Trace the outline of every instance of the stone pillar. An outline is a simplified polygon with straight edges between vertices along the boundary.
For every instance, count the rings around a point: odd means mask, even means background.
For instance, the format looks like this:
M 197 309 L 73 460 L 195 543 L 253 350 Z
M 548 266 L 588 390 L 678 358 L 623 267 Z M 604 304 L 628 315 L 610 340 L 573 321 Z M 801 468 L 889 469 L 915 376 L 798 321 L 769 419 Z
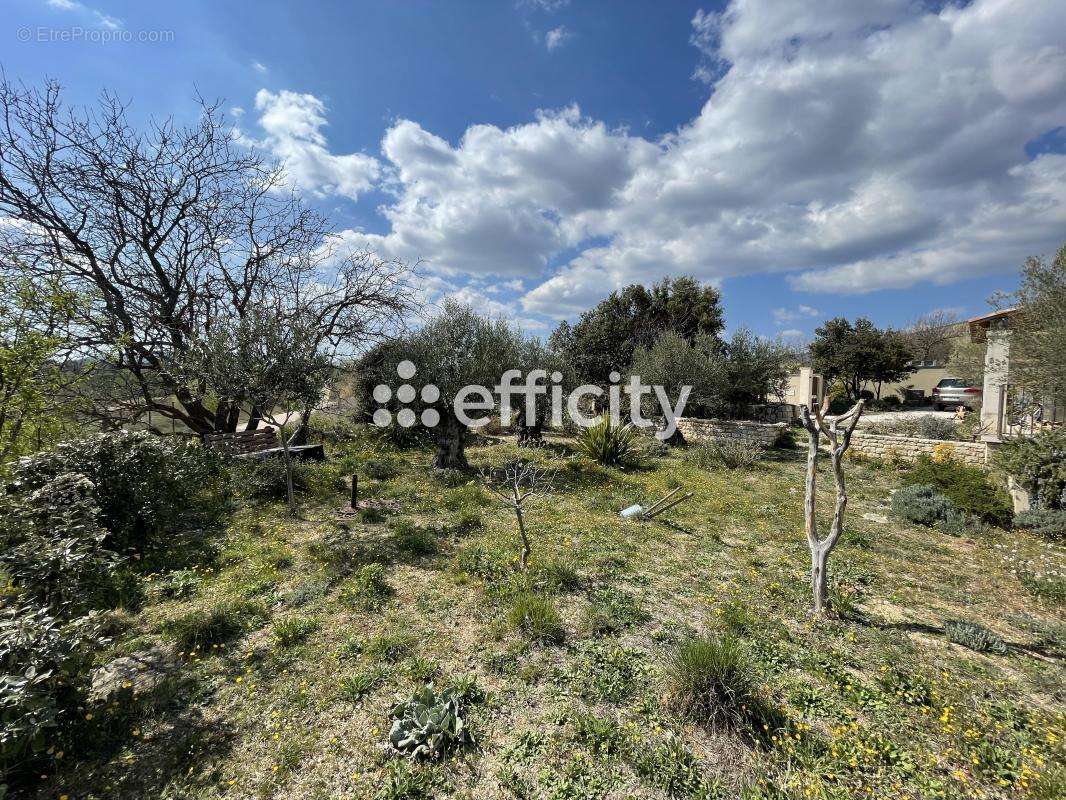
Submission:
M 980 418 L 983 441 L 1000 442 L 1000 417 L 1006 402 L 1006 390 L 1009 378 L 1009 358 L 1011 330 L 1007 326 L 1005 320 L 994 320 L 987 332 L 982 403 Z

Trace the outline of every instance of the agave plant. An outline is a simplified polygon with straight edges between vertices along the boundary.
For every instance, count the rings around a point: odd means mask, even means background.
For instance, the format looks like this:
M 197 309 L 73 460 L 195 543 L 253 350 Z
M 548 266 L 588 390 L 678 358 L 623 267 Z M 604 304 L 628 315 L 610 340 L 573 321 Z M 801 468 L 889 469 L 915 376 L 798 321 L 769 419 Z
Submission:
M 578 447 L 585 455 L 601 464 L 608 466 L 620 466 L 630 459 L 636 451 L 637 432 L 631 424 L 620 426 L 613 425 L 608 416 L 604 416 L 597 424 L 583 430 L 577 440 Z
M 460 697 L 454 689 L 448 688 L 436 693 L 431 684 L 418 689 L 407 699 L 397 695 L 397 702 L 391 710 L 390 717 L 394 720 L 389 735 L 391 745 L 398 753 L 414 758 L 435 758 L 447 750 L 468 743 L 470 739 L 469 733 L 461 716 Z

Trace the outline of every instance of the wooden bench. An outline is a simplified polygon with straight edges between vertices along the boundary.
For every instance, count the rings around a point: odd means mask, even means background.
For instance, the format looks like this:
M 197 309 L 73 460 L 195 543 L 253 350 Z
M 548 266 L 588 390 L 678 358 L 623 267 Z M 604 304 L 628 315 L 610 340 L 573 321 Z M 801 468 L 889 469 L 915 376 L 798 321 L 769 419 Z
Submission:
M 239 458 L 261 458 L 283 454 L 284 450 L 279 441 L 276 430 L 270 426 L 260 429 L 227 433 L 204 434 L 202 438 L 206 447 L 219 451 L 229 456 Z M 321 443 L 311 445 L 290 445 L 288 449 L 292 456 L 299 459 L 321 461 L 325 460 L 324 448 Z

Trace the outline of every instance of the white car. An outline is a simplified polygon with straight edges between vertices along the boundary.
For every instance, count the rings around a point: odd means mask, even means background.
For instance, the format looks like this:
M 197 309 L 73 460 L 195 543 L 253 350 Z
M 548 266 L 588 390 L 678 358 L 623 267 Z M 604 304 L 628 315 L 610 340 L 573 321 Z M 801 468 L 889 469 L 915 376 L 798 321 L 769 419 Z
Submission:
M 983 388 L 972 385 L 968 382 L 960 378 L 943 378 L 932 391 L 933 406 L 936 410 L 955 409 L 962 405 L 973 410 L 980 409 L 982 400 Z

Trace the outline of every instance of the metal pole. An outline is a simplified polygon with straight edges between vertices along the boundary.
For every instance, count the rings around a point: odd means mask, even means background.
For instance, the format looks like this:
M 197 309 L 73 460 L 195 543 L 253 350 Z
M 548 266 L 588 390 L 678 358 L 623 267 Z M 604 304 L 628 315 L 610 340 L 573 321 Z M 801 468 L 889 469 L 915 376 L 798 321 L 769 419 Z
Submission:
M 352 510 L 358 508 L 358 475 L 353 473 L 351 483 L 351 500 L 350 502 Z

